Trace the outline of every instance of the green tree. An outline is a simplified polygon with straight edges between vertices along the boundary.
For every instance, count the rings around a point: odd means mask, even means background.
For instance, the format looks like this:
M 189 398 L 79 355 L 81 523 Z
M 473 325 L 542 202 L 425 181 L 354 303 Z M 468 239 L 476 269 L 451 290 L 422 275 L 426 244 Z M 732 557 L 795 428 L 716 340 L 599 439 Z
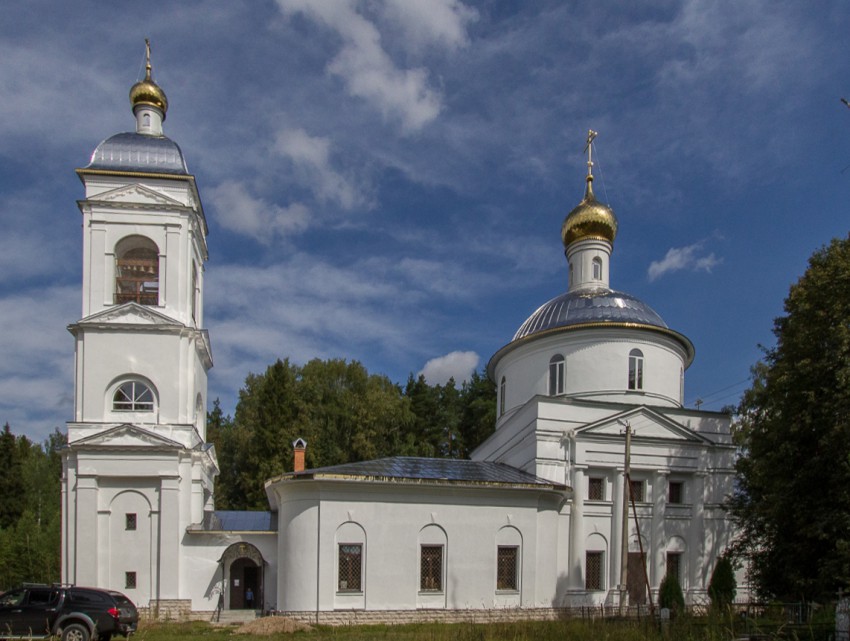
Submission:
M 808 600 L 830 598 L 837 589 L 850 586 L 850 433 L 850 239 L 836 240 L 812 256 L 806 273 L 791 288 L 784 307 L 785 314 L 774 321 L 775 347 L 765 350 L 764 359 L 753 368 L 753 382 L 739 404 L 735 435 L 742 453 L 737 464 L 738 486 L 729 504 L 741 530 L 736 550 L 749 558 L 751 578 L 762 596 Z
M 733 564 L 728 554 L 724 554 L 718 560 L 712 573 L 708 587 L 708 593 L 712 606 L 718 609 L 724 609 L 733 603 L 736 595 L 737 585 Z
M 463 447 L 461 457 L 468 457 L 475 448 L 494 432 L 496 420 L 496 386 L 484 373 L 474 372 L 468 381 L 464 381 L 461 392 L 461 401 L 462 409 L 459 428 Z
M 26 489 L 24 477 L 24 458 L 29 452 L 29 441 L 24 437 L 16 438 L 11 431 L 10 425 L 6 423 L 0 436 L 0 498 L 0 528 L 8 528 L 14 525 L 21 516 L 26 508 Z
M 683 612 L 685 607 L 684 596 L 680 585 L 674 574 L 667 574 L 663 580 L 659 588 L 659 607 L 663 608 L 667 608 L 674 612 L 679 613 Z
M 65 436 L 57 430 L 41 445 L 35 444 L 24 436 L 14 436 L 8 424 L 0 437 L 0 446 L 5 457 L 14 451 L 12 464 L 17 471 L 16 496 L 3 495 L 0 503 L 8 520 L 0 529 L 0 591 L 25 581 L 54 582 L 60 579 L 61 514 L 60 508 L 61 460 L 59 451 L 66 441 Z M 8 509 L 8 505 L 16 505 L 15 512 Z

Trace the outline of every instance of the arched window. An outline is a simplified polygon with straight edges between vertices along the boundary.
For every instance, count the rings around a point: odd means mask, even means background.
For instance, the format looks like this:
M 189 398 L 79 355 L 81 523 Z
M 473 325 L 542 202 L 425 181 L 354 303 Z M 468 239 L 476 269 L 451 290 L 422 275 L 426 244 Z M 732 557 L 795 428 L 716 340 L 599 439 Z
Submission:
M 549 396 L 559 395 L 564 393 L 565 363 L 564 355 L 556 354 L 550 359 L 549 368 Z
M 501 379 L 499 391 L 499 416 L 501 416 L 505 413 L 506 401 L 505 403 L 506 382 L 506 378 L 503 376 Z
M 628 385 L 628 390 L 643 390 L 644 365 L 644 358 L 642 352 L 638 349 L 632 349 L 629 354 Z
M 594 280 L 602 280 L 602 260 L 598 257 L 594 257 L 592 263 L 592 274 Z
M 113 395 L 113 411 L 151 412 L 154 410 L 154 394 L 150 387 L 139 381 L 126 381 L 118 386 Z
M 150 239 L 140 236 L 132 236 L 122 240 L 116 249 L 116 265 L 115 304 L 134 302 L 145 305 L 159 305 L 159 257 L 158 248 Z

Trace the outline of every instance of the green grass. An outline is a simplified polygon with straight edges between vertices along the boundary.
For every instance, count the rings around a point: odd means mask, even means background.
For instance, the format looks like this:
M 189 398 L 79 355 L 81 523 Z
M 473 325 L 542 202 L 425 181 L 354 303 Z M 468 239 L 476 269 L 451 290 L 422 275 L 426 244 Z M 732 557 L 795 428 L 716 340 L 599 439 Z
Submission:
M 744 632 L 761 633 L 764 639 L 798 641 L 825 641 L 830 638 L 830 626 L 807 626 L 767 625 L 750 627 L 746 631 L 739 622 L 687 617 L 673 622 L 664 632 L 646 621 L 581 620 L 476 624 L 428 624 L 353 626 L 332 627 L 319 625 L 310 631 L 266 636 L 232 635 L 232 628 L 212 626 L 206 623 L 143 623 L 131 641 L 377 641 L 383 640 L 416 641 L 731 641 Z

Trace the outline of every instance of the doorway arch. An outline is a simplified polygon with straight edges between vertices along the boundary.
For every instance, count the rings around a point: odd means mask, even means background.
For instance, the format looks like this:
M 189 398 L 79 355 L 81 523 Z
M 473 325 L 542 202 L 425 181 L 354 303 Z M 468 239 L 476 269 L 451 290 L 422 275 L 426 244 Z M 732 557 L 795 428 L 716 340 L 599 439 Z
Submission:
M 246 609 L 259 610 L 264 609 L 264 580 L 265 560 L 256 546 L 246 542 L 241 542 L 230 545 L 224 552 L 220 560 L 222 571 L 225 578 L 228 592 L 226 599 L 227 609 L 234 610 Z M 253 594 L 253 602 L 248 598 Z

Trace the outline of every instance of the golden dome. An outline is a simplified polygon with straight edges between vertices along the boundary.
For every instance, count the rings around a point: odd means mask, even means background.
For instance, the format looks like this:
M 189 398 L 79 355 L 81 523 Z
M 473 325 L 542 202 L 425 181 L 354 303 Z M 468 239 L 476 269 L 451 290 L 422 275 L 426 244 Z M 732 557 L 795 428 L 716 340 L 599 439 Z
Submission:
M 131 105 L 134 110 L 137 105 L 150 105 L 162 111 L 164 121 L 168 106 L 168 102 L 165 93 L 152 79 L 151 75 L 152 67 L 150 61 L 150 44 L 146 38 L 146 74 L 145 79 L 134 84 L 130 90 L 129 96 Z
M 585 198 L 567 215 L 562 226 L 562 240 L 565 248 L 577 241 L 589 239 L 604 240 L 612 244 L 616 236 L 618 224 L 616 217 L 612 209 L 596 200 L 592 188 L 593 175 L 588 175 Z

